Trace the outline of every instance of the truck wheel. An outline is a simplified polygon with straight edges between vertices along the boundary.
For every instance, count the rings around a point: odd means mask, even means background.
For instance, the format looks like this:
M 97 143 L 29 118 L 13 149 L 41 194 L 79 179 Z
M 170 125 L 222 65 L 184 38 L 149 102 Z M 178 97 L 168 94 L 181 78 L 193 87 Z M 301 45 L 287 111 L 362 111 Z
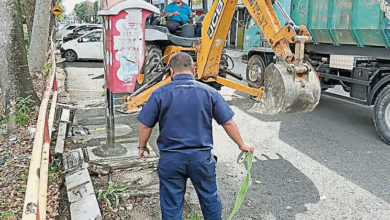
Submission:
M 263 59 L 260 55 L 252 55 L 248 61 L 246 72 L 246 79 L 250 82 L 258 86 L 262 86 L 264 82 L 264 79 L 263 74 L 265 70 L 265 63 Z
M 375 102 L 374 109 L 374 113 L 373 117 L 375 126 L 379 135 L 384 141 L 385 143 L 390 144 L 390 85 L 384 88 L 379 94 Z
M 161 49 L 154 45 L 147 45 L 146 48 L 146 54 L 144 62 L 142 69 L 142 73 L 144 74 L 144 79 L 143 81 L 140 85 L 137 80 L 136 85 L 135 90 L 136 88 L 136 90 L 145 84 L 156 74 L 155 70 L 157 69 L 161 69 L 163 67 L 161 61 L 162 57 L 162 53 Z
M 67 52 L 66 50 L 64 56 L 66 60 L 66 61 L 71 62 L 73 62 L 77 60 L 78 58 L 77 53 L 75 51 L 71 50 L 67 50 Z

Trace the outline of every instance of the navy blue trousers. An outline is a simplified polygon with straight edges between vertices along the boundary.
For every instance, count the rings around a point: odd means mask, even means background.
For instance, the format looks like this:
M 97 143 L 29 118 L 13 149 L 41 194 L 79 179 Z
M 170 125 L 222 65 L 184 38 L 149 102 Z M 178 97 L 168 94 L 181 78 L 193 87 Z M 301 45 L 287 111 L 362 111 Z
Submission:
M 200 151 L 189 154 L 175 153 L 168 153 L 162 152 L 158 165 L 158 171 L 160 182 L 160 202 L 163 220 L 182 220 L 184 201 L 184 196 L 186 189 L 187 180 L 189 177 L 194 186 L 199 199 L 204 219 L 207 220 L 221 220 L 222 208 L 221 200 L 218 195 L 216 180 L 216 160 L 210 151 Z

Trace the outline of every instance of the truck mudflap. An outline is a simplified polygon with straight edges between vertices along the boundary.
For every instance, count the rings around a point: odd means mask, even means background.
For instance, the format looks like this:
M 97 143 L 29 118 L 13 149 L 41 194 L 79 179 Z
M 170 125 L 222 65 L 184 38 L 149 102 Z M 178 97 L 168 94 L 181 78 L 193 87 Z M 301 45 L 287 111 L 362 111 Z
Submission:
M 312 111 L 315 109 L 319 102 L 321 94 L 321 87 L 319 78 L 314 70 L 309 66 L 310 71 L 304 75 L 306 76 L 301 78 L 297 78 L 295 72 L 294 68 L 283 60 L 277 62 L 274 64 L 270 64 L 266 69 L 264 73 L 264 91 L 262 99 L 252 107 L 252 111 L 262 114 L 276 115 L 282 113 L 291 113 L 296 112 L 307 113 Z

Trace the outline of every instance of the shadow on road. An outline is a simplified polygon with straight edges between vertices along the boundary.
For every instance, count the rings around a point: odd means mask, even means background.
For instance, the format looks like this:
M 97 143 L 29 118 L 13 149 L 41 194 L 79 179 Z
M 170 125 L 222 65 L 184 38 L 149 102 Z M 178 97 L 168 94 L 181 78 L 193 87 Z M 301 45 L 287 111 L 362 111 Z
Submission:
M 256 158 L 257 161 L 253 163 L 251 172 L 252 176 L 252 184 L 249 188 L 245 200 L 246 205 L 240 211 L 240 213 L 253 213 L 253 215 L 258 215 L 265 216 L 270 215 L 278 219 L 284 220 L 295 219 L 296 214 L 305 212 L 307 210 L 304 204 L 310 204 L 319 202 L 320 198 L 319 192 L 311 180 L 280 155 L 279 154 L 277 159 L 272 159 L 265 155 L 262 155 L 262 159 L 264 158 L 267 160 L 262 160 Z M 256 181 L 261 181 L 261 184 L 256 183 Z
M 290 146 L 294 148 L 343 177 L 387 202 L 390 202 L 390 186 L 389 182 L 390 174 L 390 147 L 381 141 L 377 134 L 372 121 L 372 109 L 368 107 L 353 104 L 325 96 L 322 96 L 319 106 L 312 113 L 304 114 L 285 114 L 273 116 L 257 114 L 258 113 L 249 112 L 254 102 L 248 99 L 234 99 L 228 103 L 236 107 L 257 119 L 264 122 L 280 122 L 279 139 Z M 267 169 L 277 173 L 279 169 L 271 166 L 266 169 L 252 172 L 254 176 L 259 172 L 266 172 Z M 275 176 L 275 180 L 289 174 L 288 172 L 284 172 L 280 177 Z M 258 137 L 254 137 L 258 142 L 262 142 L 261 133 Z M 238 95 L 245 96 L 243 93 L 236 92 Z M 261 178 L 265 180 L 268 178 Z

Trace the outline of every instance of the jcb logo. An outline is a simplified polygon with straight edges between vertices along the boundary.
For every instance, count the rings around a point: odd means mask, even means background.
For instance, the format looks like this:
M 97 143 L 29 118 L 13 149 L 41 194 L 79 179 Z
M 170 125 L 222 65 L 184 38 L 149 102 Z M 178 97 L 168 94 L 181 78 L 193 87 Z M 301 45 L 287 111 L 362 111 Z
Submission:
M 222 9 L 223 11 L 224 4 L 223 0 L 218 0 L 218 3 L 215 11 L 212 18 L 211 23 L 207 32 L 208 35 L 211 40 L 215 32 L 216 27 L 218 23 L 219 19 L 221 15 Z

